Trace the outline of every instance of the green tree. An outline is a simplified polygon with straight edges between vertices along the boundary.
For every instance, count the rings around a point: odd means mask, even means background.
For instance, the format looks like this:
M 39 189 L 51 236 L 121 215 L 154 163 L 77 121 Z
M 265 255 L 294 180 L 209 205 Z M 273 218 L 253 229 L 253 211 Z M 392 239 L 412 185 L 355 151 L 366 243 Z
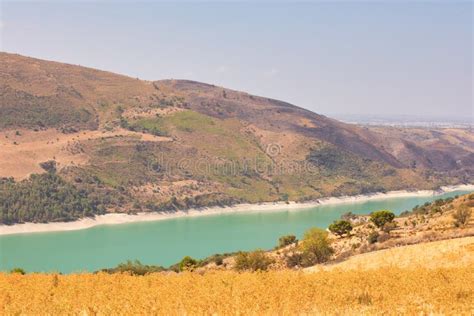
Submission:
M 334 250 L 330 246 L 328 238 L 327 239 L 328 233 L 322 229 L 316 228 L 311 228 L 304 234 L 304 238 L 300 244 L 300 248 L 302 252 L 302 266 L 308 266 L 320 263 L 326 262 L 330 257 Z
M 384 225 L 393 221 L 395 217 L 394 213 L 390 211 L 386 210 L 381 210 L 379 211 L 373 212 L 370 216 L 370 221 L 372 221 L 378 228 L 382 228 Z
M 179 270 L 182 271 L 188 271 L 192 270 L 196 268 L 198 264 L 198 261 L 189 256 L 186 256 L 180 261 L 179 266 Z
M 348 221 L 344 220 L 336 220 L 338 221 L 334 221 L 330 226 L 329 224 L 329 230 L 333 233 L 339 236 L 342 236 L 351 232 L 353 228 L 352 224 Z
M 278 248 L 283 248 L 296 242 L 297 240 L 295 235 L 287 235 L 279 237 Z

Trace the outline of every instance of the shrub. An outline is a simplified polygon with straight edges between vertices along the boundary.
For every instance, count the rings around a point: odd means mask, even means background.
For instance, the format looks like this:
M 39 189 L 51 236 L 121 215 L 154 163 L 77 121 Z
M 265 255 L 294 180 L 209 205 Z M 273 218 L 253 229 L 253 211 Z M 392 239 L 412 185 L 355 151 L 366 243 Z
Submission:
M 222 256 L 218 256 L 214 259 L 216 260 L 214 261 L 217 266 L 219 266 L 223 264 L 224 262 L 224 257 Z
M 369 244 L 373 244 L 377 242 L 378 241 L 379 233 L 376 231 L 372 231 L 368 236 L 368 240 Z
M 56 172 L 57 167 L 56 162 L 57 161 L 51 160 L 48 161 L 40 163 L 40 167 L 46 171 L 49 172 L 53 173 Z
M 145 275 L 151 273 L 160 272 L 166 269 L 160 266 L 146 265 L 143 264 L 138 260 L 133 261 L 129 260 L 124 263 L 119 263 L 116 267 L 102 270 L 103 272 L 112 273 L 128 273 L 134 275 Z
M 292 235 L 286 235 L 281 237 L 280 236 L 278 243 L 278 248 L 283 248 L 296 242 L 297 241 L 296 236 Z
M 383 227 L 386 224 L 392 222 L 395 217 L 394 213 L 390 211 L 386 210 L 382 210 L 374 212 L 370 215 L 370 220 L 379 228 Z
M 377 242 L 382 243 L 390 239 L 391 238 L 389 234 L 387 233 L 382 233 L 384 234 L 380 234 L 377 239 Z
M 394 230 L 398 227 L 396 222 L 389 222 L 385 224 L 382 228 L 382 229 L 385 233 L 389 233 L 393 230 Z
M 306 232 L 300 246 L 301 251 L 303 256 L 302 261 L 302 266 L 308 266 L 320 263 L 326 262 L 330 257 L 334 250 L 331 248 L 327 237 L 328 233 L 322 229 L 316 228 L 312 228 Z
M 198 261 L 189 256 L 185 256 L 179 263 L 179 271 L 190 271 L 194 270 L 197 266 L 198 265 Z
M 15 274 L 13 273 L 24 275 L 26 274 L 25 270 L 21 268 L 15 267 L 17 268 L 12 268 L 14 269 L 10 270 L 10 273 Z
M 287 257 L 286 258 L 286 263 L 287 267 L 292 268 L 297 266 L 301 266 L 303 261 L 303 255 L 300 253 L 295 253 Z
M 252 271 L 266 271 L 269 267 L 274 261 L 274 260 L 268 257 L 263 250 L 256 250 L 251 252 L 240 252 L 236 255 L 235 260 L 235 269 L 238 271 L 243 271 L 247 270 Z
M 347 212 L 341 215 L 340 219 L 342 220 L 349 221 L 353 220 L 357 218 L 357 215 L 352 213 L 352 212 L 348 211 L 350 212 Z
M 453 216 L 454 220 L 454 223 L 455 227 L 460 227 L 465 226 L 469 222 L 472 212 L 469 208 L 469 207 L 465 205 L 461 205 L 455 212 L 452 216 Z
M 338 221 L 334 221 L 330 226 L 329 224 L 329 230 L 333 233 L 339 236 L 343 236 L 345 234 L 349 234 L 352 230 L 353 228 L 350 222 L 345 220 L 336 220 Z

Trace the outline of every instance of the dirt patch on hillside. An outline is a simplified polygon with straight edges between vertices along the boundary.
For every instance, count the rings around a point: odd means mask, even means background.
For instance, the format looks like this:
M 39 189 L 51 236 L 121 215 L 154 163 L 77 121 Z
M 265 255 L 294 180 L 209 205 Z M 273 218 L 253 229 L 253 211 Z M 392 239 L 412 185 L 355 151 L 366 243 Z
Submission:
M 95 139 L 103 139 L 117 137 L 135 137 L 139 140 L 146 141 L 171 141 L 171 138 L 165 137 L 160 137 L 148 134 L 139 133 L 121 129 L 109 132 L 105 131 L 84 131 L 76 133 L 66 134 L 58 132 L 55 128 L 42 131 L 20 130 L 0 132 L 0 177 L 13 177 L 18 180 L 26 178 L 33 173 L 41 173 L 45 171 L 38 164 L 50 160 L 55 160 L 59 169 L 69 166 L 86 164 L 89 160 L 89 156 L 84 150 L 83 144 L 88 141 Z

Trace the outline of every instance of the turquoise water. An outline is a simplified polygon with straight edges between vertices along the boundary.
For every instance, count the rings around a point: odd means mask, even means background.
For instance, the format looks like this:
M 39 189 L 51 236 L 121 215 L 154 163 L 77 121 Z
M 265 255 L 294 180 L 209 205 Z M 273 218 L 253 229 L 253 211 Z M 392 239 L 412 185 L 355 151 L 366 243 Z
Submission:
M 55 271 L 65 273 L 85 271 L 93 271 L 103 268 L 112 267 L 128 259 L 139 259 L 142 263 L 169 266 L 187 255 L 197 258 L 202 258 L 217 253 L 245 250 L 252 250 L 258 248 L 269 249 L 276 245 L 278 237 L 290 233 L 301 237 L 304 231 L 313 226 L 325 228 L 334 220 L 339 218 L 343 213 L 350 211 L 360 214 L 364 214 L 381 209 L 389 209 L 398 213 L 431 200 L 469 193 L 464 191 L 456 191 L 439 196 L 427 197 L 389 198 L 348 204 L 330 205 L 290 211 L 286 210 L 236 213 L 172 219 L 150 222 L 98 226 L 88 229 L 76 231 L 23 234 L 0 236 L 0 270 L 8 270 L 14 267 L 20 267 L 29 272 L 44 272 Z

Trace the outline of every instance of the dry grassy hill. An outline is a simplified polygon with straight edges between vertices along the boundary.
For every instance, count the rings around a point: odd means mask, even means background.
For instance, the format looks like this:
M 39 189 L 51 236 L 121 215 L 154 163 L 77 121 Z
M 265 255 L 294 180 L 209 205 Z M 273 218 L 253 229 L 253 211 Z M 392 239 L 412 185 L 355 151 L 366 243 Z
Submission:
M 405 247 L 358 256 L 335 266 L 329 271 L 300 272 L 296 271 L 249 272 L 241 273 L 225 271 L 216 271 L 201 275 L 196 273 L 170 274 L 157 273 L 144 276 L 136 276 L 125 274 L 90 274 L 68 275 L 46 274 L 0 274 L 0 313 L 8 315 L 27 314 L 71 314 L 98 315 L 105 314 L 212 315 L 300 315 L 334 315 L 427 314 L 468 315 L 472 314 L 474 294 L 474 270 L 473 266 L 474 242 L 473 237 Z
M 368 129 L 340 122 L 287 103 L 201 83 L 181 80 L 144 81 L 93 69 L 4 53 L 0 53 L 0 177 L 13 177 L 17 182 L 26 179 L 32 174 L 45 172 L 44 162 L 54 161 L 57 176 L 94 201 L 88 204 L 94 213 L 152 211 L 247 202 L 286 200 L 305 200 L 334 195 L 356 194 L 387 190 L 433 188 L 442 185 L 473 181 L 474 134 L 465 130 L 412 130 Z M 9 204 L 1 206 L 3 222 L 40 221 L 59 219 L 52 210 L 40 210 L 47 215 L 35 216 L 18 216 L 36 212 L 34 205 L 42 203 L 29 203 L 8 192 L 16 188 L 10 181 L 3 181 L 5 200 L 10 200 Z M 43 181 L 40 177 L 31 183 L 27 181 L 21 186 L 41 186 Z M 71 220 L 80 215 L 66 216 L 60 218 Z

